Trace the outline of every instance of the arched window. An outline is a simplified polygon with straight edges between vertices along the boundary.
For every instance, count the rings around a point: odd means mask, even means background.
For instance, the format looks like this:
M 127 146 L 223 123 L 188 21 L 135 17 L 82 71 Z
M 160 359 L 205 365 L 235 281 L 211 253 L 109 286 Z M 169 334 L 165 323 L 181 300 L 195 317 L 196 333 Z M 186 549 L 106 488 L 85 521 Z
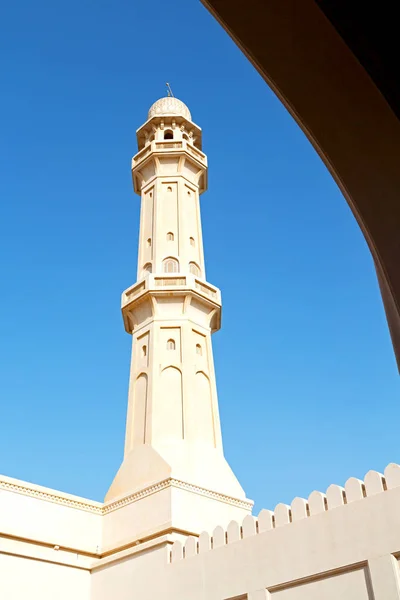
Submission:
M 194 247 L 195 245 L 195 241 L 194 237 L 190 237 L 189 240 L 190 238 L 190 245 Z
M 147 275 L 147 273 L 152 273 L 152 264 L 150 263 L 148 263 L 144 265 L 143 269 L 144 275 Z
M 172 232 L 168 232 L 167 235 L 167 241 L 174 241 L 174 234 Z
M 200 276 L 200 269 L 196 263 L 192 262 L 190 262 L 189 265 L 189 269 L 192 274 L 198 277 Z
M 174 339 L 169 339 L 167 342 L 167 350 L 175 350 L 176 346 Z
M 179 271 L 179 264 L 177 260 L 173 258 L 166 258 L 163 262 L 163 271 L 166 273 L 175 273 Z
M 164 135 L 164 140 L 169 140 L 173 139 L 173 131 L 171 130 L 165 130 Z
M 182 137 L 187 141 L 189 141 L 189 138 L 187 134 L 185 133 L 183 133 Z
M 151 238 L 148 238 L 147 241 L 147 246 L 150 247 L 151 245 Z
M 144 345 L 142 347 L 142 356 L 145 357 L 147 356 L 147 347 L 148 346 Z
M 202 348 L 201 344 L 196 344 L 196 354 L 201 355 L 202 355 Z

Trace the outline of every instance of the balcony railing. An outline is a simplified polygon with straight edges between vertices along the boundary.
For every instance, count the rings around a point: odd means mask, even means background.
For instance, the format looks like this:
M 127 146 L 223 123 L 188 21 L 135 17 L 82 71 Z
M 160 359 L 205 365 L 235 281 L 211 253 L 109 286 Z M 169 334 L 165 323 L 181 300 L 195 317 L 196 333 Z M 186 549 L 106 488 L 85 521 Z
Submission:
M 217 296 L 217 292 L 212 288 L 196 279 L 195 282 L 195 287 L 201 292 L 211 297 L 212 298 L 216 298 Z
M 158 276 L 150 273 L 146 278 L 125 291 L 123 294 L 122 303 L 124 307 L 144 293 L 146 290 L 158 288 L 180 288 L 195 289 L 199 293 L 218 303 L 220 302 L 219 290 L 200 280 L 193 275 L 182 275 L 178 274 L 170 275 L 167 274 Z
M 164 142 L 155 142 L 155 146 L 156 150 L 161 149 L 182 149 L 184 144 L 180 141 L 176 142 L 170 141 L 171 142 L 166 141 Z
M 147 156 L 151 151 L 151 145 L 148 145 L 139 152 L 134 158 L 134 162 L 137 162 L 141 160 Z
M 154 277 L 155 287 L 176 286 L 185 286 L 186 284 L 186 277 Z

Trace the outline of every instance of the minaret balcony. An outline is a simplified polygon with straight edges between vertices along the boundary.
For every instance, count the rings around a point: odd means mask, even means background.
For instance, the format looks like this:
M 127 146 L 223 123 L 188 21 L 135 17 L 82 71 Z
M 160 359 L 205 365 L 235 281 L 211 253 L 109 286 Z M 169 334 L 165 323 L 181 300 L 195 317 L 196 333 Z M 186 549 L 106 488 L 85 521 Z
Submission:
M 205 154 L 193 145 L 185 140 L 170 140 L 156 141 L 154 140 L 139 151 L 132 159 L 132 175 L 134 190 L 139 196 L 143 188 L 151 182 L 155 177 L 176 176 L 181 176 L 185 177 L 194 184 L 198 186 L 200 195 L 207 189 L 207 158 Z
M 123 292 L 121 300 L 121 308 L 126 331 L 131 334 L 135 327 L 135 320 L 133 316 L 137 308 L 147 301 L 149 307 L 148 318 L 156 316 L 156 307 L 158 298 L 174 297 L 179 300 L 178 305 L 177 317 L 183 317 L 188 314 L 190 305 L 202 306 L 212 332 L 220 330 L 221 320 L 221 294 L 218 288 L 191 274 L 176 274 L 150 274 L 140 281 Z M 154 301 L 149 301 L 151 296 Z
M 202 168 L 207 167 L 207 158 L 205 154 L 193 145 L 184 140 L 178 141 L 171 140 L 153 141 L 147 145 L 132 158 L 132 170 L 142 165 L 145 160 L 152 154 L 158 155 L 169 154 L 178 154 L 185 153 L 195 160 Z

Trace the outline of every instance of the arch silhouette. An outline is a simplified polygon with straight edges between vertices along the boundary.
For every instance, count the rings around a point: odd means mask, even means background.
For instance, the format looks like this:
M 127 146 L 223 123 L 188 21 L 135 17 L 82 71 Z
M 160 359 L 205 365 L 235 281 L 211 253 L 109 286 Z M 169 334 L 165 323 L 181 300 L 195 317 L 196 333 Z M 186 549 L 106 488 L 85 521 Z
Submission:
M 394 16 L 394 9 L 382 8 L 374 11 L 374 23 L 356 18 L 356 6 L 348 2 L 346 12 L 339 13 L 338 4 L 311 0 L 303 0 L 299 19 L 297 12 L 288 10 L 288 2 L 249 0 L 246 6 L 224 0 L 202 0 L 203 3 L 227 31 L 278 97 L 303 131 L 327 167 L 347 201 L 370 249 L 375 265 L 379 284 L 398 365 L 400 371 L 400 248 L 398 241 L 400 229 L 400 170 L 397 163 L 400 152 L 400 106 L 399 97 L 393 86 L 397 86 L 397 79 L 391 76 L 393 70 L 381 39 L 366 34 L 376 26 L 375 19 L 384 19 L 386 26 Z M 288 53 L 287 49 L 292 45 L 295 38 L 298 51 Z

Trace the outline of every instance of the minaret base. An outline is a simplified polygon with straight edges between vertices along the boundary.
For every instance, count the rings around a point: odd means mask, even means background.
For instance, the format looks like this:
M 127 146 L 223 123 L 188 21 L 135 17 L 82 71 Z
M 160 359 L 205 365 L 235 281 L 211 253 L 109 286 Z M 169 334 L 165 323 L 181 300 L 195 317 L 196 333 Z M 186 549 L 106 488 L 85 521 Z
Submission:
M 139 445 L 132 449 L 125 457 L 105 497 L 105 502 L 113 501 L 119 497 L 134 493 L 169 478 L 180 480 L 229 496 L 242 499 L 246 498 L 244 491 L 230 467 L 220 449 L 213 448 L 205 444 L 192 443 L 181 440 L 175 440 L 155 447 L 145 444 Z
M 205 530 L 211 531 L 217 524 L 226 525 L 232 520 L 241 520 L 252 511 L 253 502 L 247 499 L 244 492 L 221 452 L 203 445 L 189 444 L 182 441 L 166 445 L 158 452 L 150 445 L 138 446 L 127 454 L 105 498 L 106 512 L 104 534 L 104 547 L 114 547 L 172 532 L 182 532 L 182 535 L 198 534 Z
M 190 535 L 199 535 L 203 530 L 211 533 L 217 524 L 225 528 L 232 519 L 242 523 L 244 517 L 252 511 L 253 501 L 235 498 L 196 486 L 186 482 L 172 478 L 167 478 L 139 491 L 119 498 L 105 505 L 105 510 L 102 546 L 103 553 L 109 548 L 122 548 L 167 534 L 175 534 L 176 539 Z

